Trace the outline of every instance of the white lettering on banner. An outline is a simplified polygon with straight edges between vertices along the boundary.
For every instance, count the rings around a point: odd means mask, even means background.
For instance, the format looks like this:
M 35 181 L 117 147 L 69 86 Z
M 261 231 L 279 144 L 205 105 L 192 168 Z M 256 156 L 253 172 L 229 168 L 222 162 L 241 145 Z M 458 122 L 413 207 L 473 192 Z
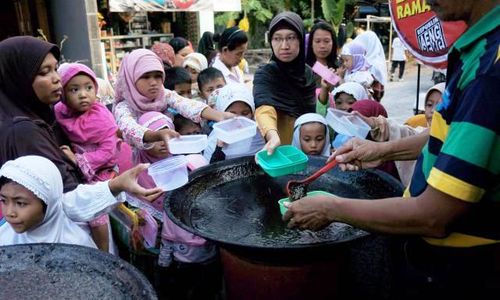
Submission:
M 416 34 L 419 46 L 420 49 L 427 52 L 438 52 L 446 50 L 447 46 L 442 26 L 440 20 L 436 17 L 434 17 L 416 29 Z

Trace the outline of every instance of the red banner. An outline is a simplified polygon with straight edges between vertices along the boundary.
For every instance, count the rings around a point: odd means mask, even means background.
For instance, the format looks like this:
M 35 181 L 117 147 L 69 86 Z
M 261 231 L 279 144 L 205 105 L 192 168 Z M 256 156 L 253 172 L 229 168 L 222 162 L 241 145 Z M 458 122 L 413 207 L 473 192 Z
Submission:
M 447 65 L 447 55 L 448 51 L 461 34 L 466 30 L 466 25 L 463 21 L 457 22 L 444 22 L 439 19 L 425 0 L 389 0 L 389 4 L 393 25 L 401 40 L 414 57 L 426 65 L 441 69 L 445 69 Z

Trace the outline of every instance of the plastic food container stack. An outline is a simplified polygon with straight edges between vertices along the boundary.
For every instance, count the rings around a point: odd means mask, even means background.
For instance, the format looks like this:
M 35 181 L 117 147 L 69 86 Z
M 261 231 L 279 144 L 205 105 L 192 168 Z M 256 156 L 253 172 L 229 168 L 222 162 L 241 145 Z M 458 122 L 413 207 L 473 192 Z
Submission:
M 225 120 L 214 124 L 213 126 L 215 134 L 217 138 L 227 144 L 231 144 L 240 141 L 251 138 L 251 137 L 255 136 L 257 128 L 255 121 L 249 119 L 245 117 L 236 117 L 231 119 Z
M 188 154 L 199 153 L 205 149 L 208 144 L 208 140 L 207 135 L 183 135 L 178 138 L 175 138 L 168 141 L 169 151 L 172 154 Z
M 273 154 L 269 156 L 266 151 L 261 151 L 256 154 L 258 163 L 266 173 L 272 177 L 276 177 L 296 173 L 302 171 L 307 167 L 308 157 L 300 150 L 290 145 L 284 145 L 276 148 Z
M 371 128 L 364 120 L 357 116 L 350 113 L 344 111 L 331 108 L 328 108 L 326 119 L 327 123 L 338 133 L 348 136 L 352 136 L 360 138 L 365 139 L 369 132 Z
M 153 179 L 157 187 L 161 188 L 165 191 L 173 190 L 182 186 L 188 182 L 187 159 L 182 155 L 167 158 L 154 163 L 150 165 L 148 169 L 148 173 Z

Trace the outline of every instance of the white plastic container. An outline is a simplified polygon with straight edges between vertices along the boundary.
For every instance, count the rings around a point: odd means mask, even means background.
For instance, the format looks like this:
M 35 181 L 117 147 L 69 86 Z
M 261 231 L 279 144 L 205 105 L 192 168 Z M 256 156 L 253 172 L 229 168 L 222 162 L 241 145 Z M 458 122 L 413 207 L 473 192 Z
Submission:
M 214 124 L 213 127 L 217 138 L 227 144 L 231 144 L 240 141 L 253 137 L 256 133 L 257 127 L 255 121 L 249 119 L 245 117 L 239 117 L 241 116 L 230 119 L 222 121 Z
M 172 154 L 188 154 L 199 153 L 205 149 L 208 145 L 208 140 L 207 135 L 183 135 L 178 138 L 171 139 L 168 141 L 169 151 Z
M 157 187 L 161 188 L 165 191 L 173 190 L 182 186 L 188 182 L 188 177 L 187 162 L 186 158 L 183 155 L 170 157 L 154 163 L 150 165 L 148 169 L 148 173 L 153 179 Z
M 357 138 L 365 139 L 371 128 L 364 120 L 357 116 L 353 114 L 344 111 L 331 108 L 328 108 L 328 112 L 326 118 L 327 123 L 338 133 L 350 136 L 359 137 Z

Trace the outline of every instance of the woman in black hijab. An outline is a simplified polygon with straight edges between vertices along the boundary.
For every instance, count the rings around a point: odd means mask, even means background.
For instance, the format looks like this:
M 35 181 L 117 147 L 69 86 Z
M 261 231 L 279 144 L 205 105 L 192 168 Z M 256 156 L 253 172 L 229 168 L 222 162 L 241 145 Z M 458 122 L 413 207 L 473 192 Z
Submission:
M 60 98 L 62 94 L 62 87 L 59 75 L 57 71 L 57 65 L 60 52 L 57 46 L 29 36 L 19 36 L 0 41 L 0 165 L 24 155 L 38 155 L 48 158 L 57 166 L 63 178 L 64 192 L 72 191 L 84 180 L 78 168 L 65 154 L 59 147 L 66 141 L 62 134 L 57 134 L 52 107 Z M 136 176 L 146 168 L 142 166 L 133 169 L 109 181 L 108 185 L 111 192 L 115 195 L 123 190 L 153 199 L 158 196 L 161 190 L 155 189 L 146 190 L 137 184 Z M 90 193 L 89 189 L 83 188 L 82 192 Z M 93 204 L 89 203 L 87 208 L 91 208 Z
M 270 24 L 269 32 L 273 54 L 269 63 L 259 68 L 254 76 L 253 91 L 256 108 L 256 120 L 260 130 L 267 142 L 265 148 L 271 154 L 279 144 L 290 144 L 293 136 L 293 126 L 296 118 L 305 113 L 314 113 L 316 108 L 315 83 L 312 71 L 305 61 L 305 47 L 304 43 L 305 31 L 302 19 L 296 14 L 292 12 L 283 12 L 274 17 Z

